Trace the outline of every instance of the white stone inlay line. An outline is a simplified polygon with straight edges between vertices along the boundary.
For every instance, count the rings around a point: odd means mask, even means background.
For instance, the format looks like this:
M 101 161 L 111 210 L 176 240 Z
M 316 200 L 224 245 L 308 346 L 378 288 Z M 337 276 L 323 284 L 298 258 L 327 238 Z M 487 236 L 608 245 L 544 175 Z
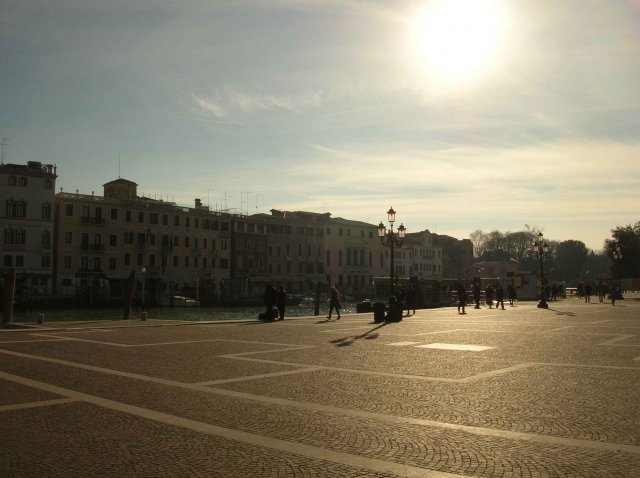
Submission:
M 385 345 L 394 346 L 405 346 L 419 344 L 420 342 L 407 341 L 403 341 L 401 342 L 389 343 Z
M 45 407 L 62 404 L 71 403 L 77 402 L 77 400 L 70 398 L 61 398 L 59 399 L 55 399 L 24 403 L 9 405 L 0 406 L 0 412 L 18 410 Z
M 424 348 L 444 350 L 469 351 L 482 351 L 495 348 L 497 347 L 487 346 L 472 345 L 462 344 L 453 344 L 435 343 L 430 344 L 420 345 L 419 344 L 418 348 Z

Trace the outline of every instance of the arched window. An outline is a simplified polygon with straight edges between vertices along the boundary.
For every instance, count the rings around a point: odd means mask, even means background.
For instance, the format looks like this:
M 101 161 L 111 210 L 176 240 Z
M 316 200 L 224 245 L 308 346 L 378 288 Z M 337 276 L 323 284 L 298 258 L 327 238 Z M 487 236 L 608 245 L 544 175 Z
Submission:
M 47 179 L 47 180 L 44 181 L 44 188 L 47 189 L 52 189 L 52 181 Z
M 42 204 L 42 219 L 49 220 L 51 219 L 51 214 L 52 208 L 51 203 L 47 201 Z
M 28 183 L 26 177 L 20 177 L 18 181 L 18 186 L 22 187 L 26 187 Z
M 21 200 L 17 203 L 16 208 L 16 217 L 26 217 L 26 213 L 27 205 L 26 201 L 22 200 Z
M 26 240 L 26 233 L 24 229 L 18 229 L 16 232 L 15 239 L 15 243 L 18 244 L 25 244 Z
M 51 233 L 48 231 L 43 231 L 42 234 L 42 247 L 45 249 L 50 249 L 51 247 Z
M 16 217 L 17 204 L 16 201 L 11 198 L 6 201 L 6 206 L 5 215 L 8 217 Z
M 4 243 L 7 244 L 14 244 L 15 242 L 15 232 L 13 229 L 9 228 L 4 230 Z

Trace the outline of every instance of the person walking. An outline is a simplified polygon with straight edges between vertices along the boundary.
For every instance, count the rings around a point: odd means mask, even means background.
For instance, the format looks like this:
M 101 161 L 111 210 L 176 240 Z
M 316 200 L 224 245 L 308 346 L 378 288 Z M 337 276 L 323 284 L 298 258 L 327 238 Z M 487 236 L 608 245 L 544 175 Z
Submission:
M 461 314 L 466 314 L 465 308 L 466 306 L 467 297 L 467 293 L 464 285 L 461 281 L 458 285 L 457 289 L 458 303 L 458 313 Z
M 506 310 L 504 308 L 504 290 L 502 285 L 498 283 L 496 287 L 496 310 L 500 304 L 502 310 Z
M 407 315 L 415 315 L 416 290 L 412 284 L 408 284 L 406 292 L 406 305 Z
M 479 281 L 478 281 L 473 284 L 473 296 L 475 304 L 475 309 L 480 309 L 481 289 Z
M 610 295 L 612 304 L 612 306 L 615 306 L 615 301 L 618 296 L 621 292 L 621 289 L 617 286 L 613 286 L 610 291 Z
M 587 282 L 585 286 L 585 303 L 590 303 L 590 299 L 592 292 L 592 286 L 590 282 Z
M 492 308 L 493 304 L 494 293 L 494 289 L 492 285 L 491 284 L 486 288 L 485 293 L 486 302 L 490 309 Z
M 280 286 L 277 291 L 276 298 L 276 306 L 278 310 L 279 320 L 284 320 L 285 314 L 286 295 L 286 291 L 283 286 Z
M 508 295 L 508 299 L 511 307 L 513 307 L 516 299 L 516 290 L 512 283 L 508 287 L 507 291 Z
M 329 314 L 326 318 L 330 319 L 333 311 L 335 308 L 337 315 L 337 321 L 341 318 L 340 312 L 341 306 L 339 299 L 339 291 L 335 285 L 332 285 L 330 289 L 330 307 Z

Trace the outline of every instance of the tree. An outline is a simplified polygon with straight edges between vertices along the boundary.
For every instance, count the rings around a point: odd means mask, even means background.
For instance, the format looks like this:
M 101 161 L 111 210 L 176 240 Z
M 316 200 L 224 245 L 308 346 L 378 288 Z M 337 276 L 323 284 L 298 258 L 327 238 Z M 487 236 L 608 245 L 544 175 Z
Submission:
M 577 281 L 582 277 L 583 268 L 586 264 L 589 253 L 588 249 L 582 241 L 572 240 L 567 240 L 557 244 L 555 252 L 555 262 L 556 268 L 554 276 L 557 280 L 570 281 Z
M 605 240 L 605 248 L 606 254 L 612 261 L 612 268 L 616 268 L 612 272 L 613 277 L 626 278 L 635 278 L 640 277 L 640 221 L 633 225 L 628 225 L 612 229 L 612 239 Z M 614 259 L 614 253 L 619 246 L 622 255 L 622 259 Z

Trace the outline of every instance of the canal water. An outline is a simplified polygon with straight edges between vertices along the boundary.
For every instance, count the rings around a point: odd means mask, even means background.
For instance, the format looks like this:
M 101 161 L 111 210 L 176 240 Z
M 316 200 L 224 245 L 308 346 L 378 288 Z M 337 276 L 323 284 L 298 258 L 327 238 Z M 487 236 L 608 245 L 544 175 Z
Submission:
M 155 307 L 147 309 L 147 319 L 164 320 L 199 321 L 234 320 L 257 320 L 259 313 L 264 312 L 264 307 L 235 307 L 231 308 L 211 307 L 192 307 L 186 308 Z M 115 320 L 123 320 L 123 309 L 73 309 L 45 310 L 35 309 L 27 311 L 14 311 L 14 322 L 36 322 L 40 315 L 44 313 L 44 322 L 76 321 Z M 314 316 L 314 304 L 310 302 L 294 306 L 287 306 L 285 317 Z M 342 313 L 356 313 L 356 303 L 343 303 Z M 328 303 L 320 303 L 320 317 L 326 317 L 328 310 Z M 131 320 L 136 320 L 140 318 L 140 310 L 132 309 Z

